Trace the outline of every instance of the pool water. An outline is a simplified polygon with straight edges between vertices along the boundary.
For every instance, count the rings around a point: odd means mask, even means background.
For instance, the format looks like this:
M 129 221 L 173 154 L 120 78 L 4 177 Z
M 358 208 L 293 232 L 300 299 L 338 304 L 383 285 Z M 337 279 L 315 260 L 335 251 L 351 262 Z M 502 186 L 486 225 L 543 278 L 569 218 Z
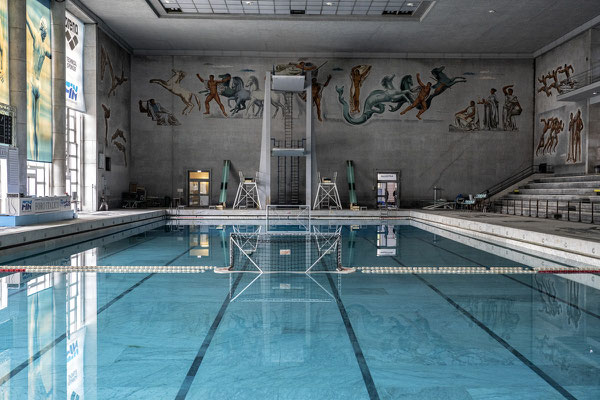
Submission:
M 598 290 L 551 274 L 523 275 L 406 274 L 364 273 L 361 269 L 351 274 L 216 274 L 211 271 L 194 274 L 119 274 L 71 272 L 43 274 L 0 274 L 0 399 L 450 399 L 600 399 L 600 296 Z M 67 248 L 30 257 L 10 260 L 5 264 L 24 265 L 33 260 L 53 265 L 189 265 L 226 266 L 229 261 L 228 238 L 233 226 L 164 226 L 92 247 L 73 253 Z M 392 226 L 345 226 L 342 230 L 342 263 L 346 266 L 520 266 L 515 262 L 407 225 Z

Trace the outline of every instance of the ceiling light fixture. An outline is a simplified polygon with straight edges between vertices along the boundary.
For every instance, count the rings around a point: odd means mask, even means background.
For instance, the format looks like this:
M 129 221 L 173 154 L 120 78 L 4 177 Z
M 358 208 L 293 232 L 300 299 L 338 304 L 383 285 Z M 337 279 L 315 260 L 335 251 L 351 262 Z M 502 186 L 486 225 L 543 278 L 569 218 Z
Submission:
M 406 3 L 406 6 L 411 7 L 415 6 L 414 5 L 414 3 L 410 2 L 411 3 Z
M 326 2 L 326 5 L 328 6 L 332 6 L 335 4 L 331 2 Z
M 591 94 L 596 95 L 598 94 L 598 92 L 594 92 Z
M 251 1 L 246 1 L 245 4 L 247 5 L 251 5 L 254 3 Z
M 491 13 L 495 13 L 497 11 L 493 9 L 491 9 L 487 12 Z

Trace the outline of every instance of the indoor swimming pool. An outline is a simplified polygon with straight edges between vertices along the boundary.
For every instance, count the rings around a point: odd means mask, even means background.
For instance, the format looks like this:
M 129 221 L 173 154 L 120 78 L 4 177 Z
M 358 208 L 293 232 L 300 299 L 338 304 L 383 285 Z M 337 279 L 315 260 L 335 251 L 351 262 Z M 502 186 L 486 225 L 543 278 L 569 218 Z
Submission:
M 0 272 L 0 399 L 444 399 L 600 399 L 600 291 L 553 274 L 529 273 L 532 268 L 569 267 L 569 261 L 533 256 L 485 242 L 476 243 L 438 231 L 420 229 L 406 222 L 393 224 L 318 226 L 319 234 L 340 234 L 341 264 L 357 271 L 338 275 L 332 267 L 307 274 L 290 270 L 259 274 L 249 261 L 233 273 L 216 274 L 211 269 L 229 267 L 231 233 L 244 237 L 259 233 L 259 225 L 175 225 L 163 222 L 55 250 L 1 259 L 4 267 L 36 265 L 60 266 L 63 273 Z M 109 273 L 81 272 L 78 266 L 162 266 L 161 274 L 140 269 L 137 273 Z M 276 259 L 294 255 L 298 248 L 269 245 L 269 254 Z M 506 268 L 507 273 L 463 274 L 464 268 Z M 168 273 L 168 268 L 197 266 L 196 273 Z M 397 273 L 413 267 L 423 268 L 421 273 Z M 261 252 L 258 246 L 251 250 L 241 245 L 251 257 Z M 334 255 L 326 241 L 323 254 Z

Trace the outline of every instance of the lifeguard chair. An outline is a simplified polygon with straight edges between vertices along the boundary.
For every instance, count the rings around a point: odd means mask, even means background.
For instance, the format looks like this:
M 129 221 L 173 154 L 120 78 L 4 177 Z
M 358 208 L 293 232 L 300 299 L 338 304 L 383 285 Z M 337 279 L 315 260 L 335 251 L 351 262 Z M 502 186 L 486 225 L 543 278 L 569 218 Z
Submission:
M 337 178 L 337 172 L 334 171 L 333 178 L 321 177 L 320 173 L 319 171 L 318 178 L 318 182 L 319 182 L 314 204 L 313 209 L 319 209 L 323 207 L 330 209 L 333 208 L 341 210 L 342 208 L 338 190 L 336 182 Z
M 261 209 L 260 200 L 258 194 L 257 182 L 257 178 L 245 178 L 242 171 L 239 171 L 239 175 L 240 181 L 234 202 L 233 209 L 248 208 L 256 208 Z

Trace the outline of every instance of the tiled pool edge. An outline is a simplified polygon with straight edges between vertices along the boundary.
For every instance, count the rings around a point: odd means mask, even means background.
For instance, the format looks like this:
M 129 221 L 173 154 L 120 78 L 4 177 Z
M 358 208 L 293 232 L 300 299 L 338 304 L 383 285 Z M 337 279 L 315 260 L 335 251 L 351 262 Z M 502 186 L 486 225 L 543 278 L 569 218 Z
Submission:
M 409 220 L 444 228 L 466 236 L 534 253 L 571 259 L 584 263 L 596 264 L 600 263 L 600 242 L 540 232 L 479 221 L 469 218 L 417 210 L 390 210 L 384 219 L 378 210 L 357 212 L 348 210 L 318 210 L 311 213 L 316 220 L 332 219 L 348 222 L 366 220 L 387 224 Z M 21 232 L 12 232 L 0 233 L 0 251 L 5 252 L 17 251 L 21 252 L 33 248 L 37 251 L 44 251 L 68 244 L 72 244 L 74 239 L 78 242 L 117 232 L 126 228 L 134 228 L 153 221 L 176 218 L 175 221 L 187 220 L 191 222 L 199 220 L 209 221 L 215 219 L 223 221 L 232 221 L 236 219 L 264 219 L 264 210 L 186 210 L 186 214 L 178 214 L 170 210 L 149 210 L 130 214 L 101 217 L 92 220 L 88 219 L 76 220 L 71 223 L 53 226 Z
M 600 262 L 600 242 L 575 238 L 505 226 L 486 222 L 481 222 L 468 219 L 428 213 L 419 211 L 411 211 L 411 220 L 437 225 L 452 229 L 461 234 L 480 239 L 535 252 L 542 252 L 547 255 L 553 255 L 564 258 L 571 258 L 576 257 L 576 261 L 584 262 Z
M 52 250 L 56 248 L 95 239 L 101 235 L 109 235 L 126 229 L 130 229 L 165 219 L 166 215 L 165 210 L 155 210 L 126 215 L 107 216 L 103 218 L 75 220 L 71 223 L 52 226 L 42 226 L 38 229 L 23 231 L 0 233 L 0 251 L 3 257 L 17 253 L 25 255 Z
M 547 258 L 555 257 L 565 259 L 570 259 L 579 263 L 587 264 L 591 266 L 600 265 L 600 243 L 592 240 L 587 240 L 517 228 L 485 222 L 475 221 L 469 219 L 411 210 L 410 220 L 449 230 L 462 235 L 519 250 L 536 255 L 543 255 Z M 600 277 L 588 274 L 582 275 L 577 274 L 571 275 L 559 274 L 563 277 L 589 286 L 596 287 L 600 286 Z

